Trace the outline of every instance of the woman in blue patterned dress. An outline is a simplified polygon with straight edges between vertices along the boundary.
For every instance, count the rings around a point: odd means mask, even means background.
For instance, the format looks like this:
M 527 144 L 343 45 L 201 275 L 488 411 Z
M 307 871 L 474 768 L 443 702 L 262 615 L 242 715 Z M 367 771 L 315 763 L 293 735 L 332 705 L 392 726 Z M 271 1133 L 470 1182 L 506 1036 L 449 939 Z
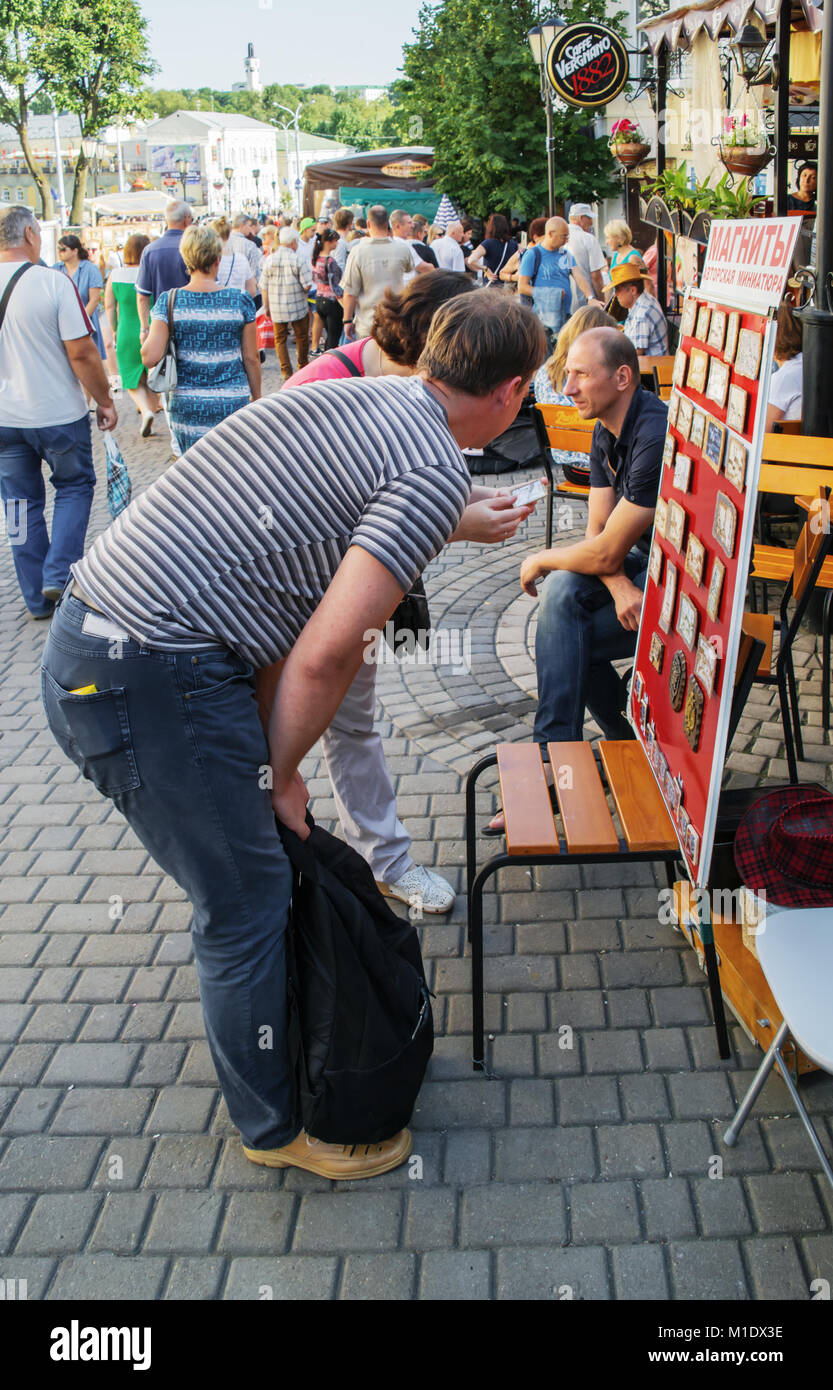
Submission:
M 244 291 L 217 286 L 217 273 L 223 250 L 221 239 L 211 227 L 191 225 L 182 236 L 180 251 L 191 279 L 182 289 L 160 294 L 151 311 L 151 327 L 141 351 L 143 364 L 150 368 L 162 360 L 168 341 L 168 294 L 174 292 L 173 331 L 177 361 L 177 385 L 171 393 L 169 404 L 172 430 L 182 453 L 227 416 L 261 396 L 261 369 L 256 337 L 254 300 Z

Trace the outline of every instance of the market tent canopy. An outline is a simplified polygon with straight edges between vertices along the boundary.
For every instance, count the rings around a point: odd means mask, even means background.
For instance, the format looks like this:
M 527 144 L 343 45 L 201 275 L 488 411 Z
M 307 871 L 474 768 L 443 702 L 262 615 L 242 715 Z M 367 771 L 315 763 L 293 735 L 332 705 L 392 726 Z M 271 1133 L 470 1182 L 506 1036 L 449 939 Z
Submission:
M 304 215 L 311 216 L 315 214 L 315 196 L 317 192 L 342 187 L 376 189 L 399 189 L 415 191 L 430 191 L 433 187 L 433 147 L 403 147 L 364 152 L 343 158 L 308 164 L 304 171 Z M 407 166 L 407 160 L 419 166 L 429 166 L 427 170 L 409 178 L 382 172 L 386 166 Z
M 139 216 L 157 213 L 163 213 L 170 198 L 168 194 L 152 190 L 107 195 L 85 200 L 85 205 L 92 209 L 98 216 L 114 215 L 127 216 Z
M 749 18 L 756 14 L 766 25 L 775 24 L 783 0 L 707 0 L 707 3 L 677 8 L 639 24 L 637 29 L 645 34 L 651 50 L 655 56 L 664 44 L 670 49 L 687 49 L 696 35 L 703 29 L 714 41 L 725 27 L 734 35 L 739 33 Z M 811 0 L 790 0 L 791 8 L 797 12 L 797 17 L 803 16 L 810 30 L 816 32 L 824 26 L 822 8 Z
M 398 208 L 413 215 L 420 214 L 432 222 L 440 202 L 440 195 L 433 192 L 417 192 L 403 189 L 383 190 L 340 186 L 339 191 L 339 199 L 342 206 L 353 207 L 360 206 L 365 210 L 375 203 L 386 207 L 389 213 Z

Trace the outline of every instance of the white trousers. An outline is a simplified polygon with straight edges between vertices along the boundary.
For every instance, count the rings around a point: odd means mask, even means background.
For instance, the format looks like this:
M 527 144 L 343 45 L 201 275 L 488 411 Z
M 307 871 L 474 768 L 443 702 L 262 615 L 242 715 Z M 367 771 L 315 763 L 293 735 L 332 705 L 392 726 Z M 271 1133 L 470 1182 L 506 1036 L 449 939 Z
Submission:
M 397 815 L 395 794 L 386 765 L 382 737 L 374 730 L 376 665 L 364 661 L 322 739 L 323 751 L 345 840 L 369 862 L 376 880 L 393 883 L 413 866 L 410 850 L 411 839 Z

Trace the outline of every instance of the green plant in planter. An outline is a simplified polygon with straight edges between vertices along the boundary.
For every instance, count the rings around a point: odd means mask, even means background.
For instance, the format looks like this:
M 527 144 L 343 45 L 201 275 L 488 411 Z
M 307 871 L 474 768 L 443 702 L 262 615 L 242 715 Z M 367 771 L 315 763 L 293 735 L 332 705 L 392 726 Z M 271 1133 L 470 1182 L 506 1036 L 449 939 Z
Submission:
M 714 189 L 709 190 L 713 198 L 713 205 L 707 209 L 713 217 L 727 219 L 741 219 L 755 215 L 756 208 L 765 203 L 766 199 L 753 193 L 751 178 L 742 178 L 735 188 L 729 187 L 730 175 L 727 170 L 720 179 Z
M 680 209 L 693 217 L 700 213 L 706 213 L 716 219 L 739 219 L 753 216 L 757 205 L 766 201 L 762 198 L 752 194 L 751 180 L 743 177 L 734 189 L 730 184 L 731 176 L 727 170 L 713 187 L 710 176 L 703 182 L 691 187 L 688 180 L 688 172 L 685 164 L 672 171 L 666 171 L 653 182 L 646 185 L 645 192 L 651 196 L 661 196 L 669 207 Z
M 682 164 L 673 170 L 666 170 L 653 181 L 645 185 L 645 191 L 648 195 L 661 197 L 669 207 L 692 213 L 696 211 L 695 192 L 690 186 L 686 164 Z

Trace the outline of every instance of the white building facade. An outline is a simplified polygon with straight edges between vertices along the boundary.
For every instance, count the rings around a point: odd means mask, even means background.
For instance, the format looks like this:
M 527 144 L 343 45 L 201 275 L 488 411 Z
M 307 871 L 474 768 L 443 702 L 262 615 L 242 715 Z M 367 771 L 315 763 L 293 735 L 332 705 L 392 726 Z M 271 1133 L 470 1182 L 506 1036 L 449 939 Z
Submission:
M 245 115 L 202 111 L 179 111 L 147 125 L 146 132 L 148 170 L 153 183 L 161 182 L 173 195 L 182 193 L 181 178 L 177 170 L 177 160 L 187 159 L 186 196 L 199 208 L 216 215 L 223 211 L 261 210 L 272 211 L 279 205 L 280 191 L 275 128 Z

